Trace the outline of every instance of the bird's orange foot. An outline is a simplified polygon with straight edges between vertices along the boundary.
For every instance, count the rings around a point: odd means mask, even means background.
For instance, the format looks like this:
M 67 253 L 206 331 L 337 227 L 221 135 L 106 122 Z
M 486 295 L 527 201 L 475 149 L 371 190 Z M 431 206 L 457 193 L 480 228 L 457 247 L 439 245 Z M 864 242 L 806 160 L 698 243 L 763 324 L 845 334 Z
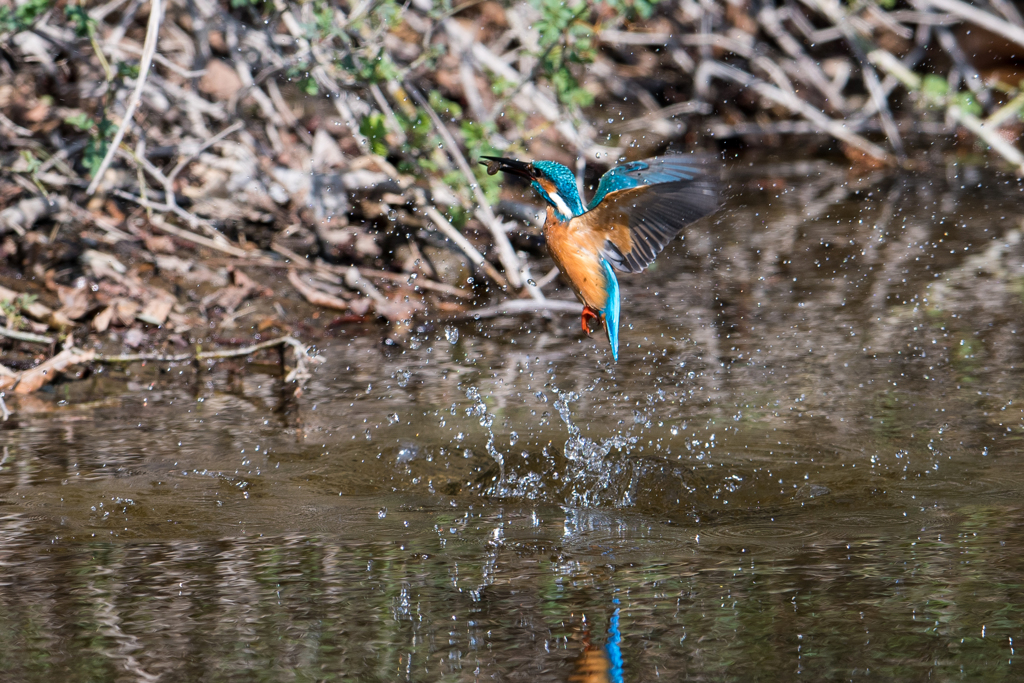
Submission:
M 592 331 L 590 326 L 591 321 L 598 321 L 600 317 L 600 313 L 588 306 L 585 306 L 582 312 L 582 327 L 584 332 L 590 335 Z

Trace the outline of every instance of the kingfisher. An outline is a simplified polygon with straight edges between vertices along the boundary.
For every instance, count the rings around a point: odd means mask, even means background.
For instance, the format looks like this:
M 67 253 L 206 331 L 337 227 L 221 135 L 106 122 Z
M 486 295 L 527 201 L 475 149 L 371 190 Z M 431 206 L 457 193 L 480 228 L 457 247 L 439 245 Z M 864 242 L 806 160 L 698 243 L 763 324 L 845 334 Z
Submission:
M 644 271 L 668 243 L 687 225 L 714 212 L 719 206 L 718 184 L 708 173 L 703 158 L 685 155 L 667 155 L 617 165 L 601 176 L 594 198 L 585 206 L 572 171 L 560 163 L 543 160 L 527 162 L 501 157 L 481 156 L 490 175 L 501 172 L 526 178 L 547 205 L 543 230 L 552 258 L 583 305 L 582 324 L 584 332 L 590 335 L 596 324 L 604 324 L 615 362 L 618 358 L 620 307 L 619 286 L 615 271 L 636 273 Z

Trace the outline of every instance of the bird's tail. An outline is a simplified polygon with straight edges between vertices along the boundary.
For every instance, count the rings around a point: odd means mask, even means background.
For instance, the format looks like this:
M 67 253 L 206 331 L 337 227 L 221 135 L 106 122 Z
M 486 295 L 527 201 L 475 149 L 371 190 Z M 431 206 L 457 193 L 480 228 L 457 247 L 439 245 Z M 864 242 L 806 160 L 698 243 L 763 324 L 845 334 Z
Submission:
M 610 344 L 613 358 L 617 363 L 618 351 L 618 334 L 620 313 L 619 287 L 614 271 L 609 263 L 602 259 L 601 263 L 607 282 L 606 286 L 607 298 L 604 309 L 601 311 L 604 317 L 606 329 Z

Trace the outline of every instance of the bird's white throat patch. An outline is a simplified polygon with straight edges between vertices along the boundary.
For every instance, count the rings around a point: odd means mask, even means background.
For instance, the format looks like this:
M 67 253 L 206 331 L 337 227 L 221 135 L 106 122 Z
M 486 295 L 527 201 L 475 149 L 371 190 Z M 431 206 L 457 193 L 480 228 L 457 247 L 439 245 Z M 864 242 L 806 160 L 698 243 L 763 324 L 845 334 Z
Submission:
M 574 216 L 573 212 L 567 203 L 557 191 L 548 193 L 551 200 L 555 206 L 559 214 L 560 214 L 568 219 Z

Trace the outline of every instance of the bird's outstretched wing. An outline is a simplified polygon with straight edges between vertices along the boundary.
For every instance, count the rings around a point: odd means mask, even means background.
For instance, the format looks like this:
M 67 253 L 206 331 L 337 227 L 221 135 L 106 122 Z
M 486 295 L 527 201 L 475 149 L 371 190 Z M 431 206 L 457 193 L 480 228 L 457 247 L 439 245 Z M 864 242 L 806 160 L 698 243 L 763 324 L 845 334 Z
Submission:
M 719 203 L 717 183 L 704 169 L 700 159 L 686 156 L 666 156 L 616 166 L 603 176 L 588 212 L 573 219 L 574 229 L 604 237 L 599 248 L 602 257 L 618 270 L 626 272 L 642 272 L 685 225 L 714 212 Z

